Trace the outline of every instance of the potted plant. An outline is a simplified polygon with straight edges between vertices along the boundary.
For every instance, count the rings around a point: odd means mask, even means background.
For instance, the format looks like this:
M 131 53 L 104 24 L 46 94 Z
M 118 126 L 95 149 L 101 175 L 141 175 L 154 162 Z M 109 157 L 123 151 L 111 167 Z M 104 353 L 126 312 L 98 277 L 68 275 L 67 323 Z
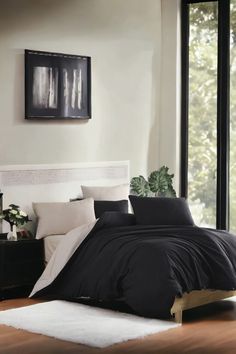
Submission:
M 10 240 L 16 241 L 17 239 L 17 227 L 22 226 L 29 221 L 30 221 L 28 216 L 24 211 L 20 210 L 20 207 L 14 204 L 10 204 L 8 208 L 2 211 L 0 215 L 0 219 L 7 221 L 10 225 L 10 231 L 7 236 L 7 239 Z
M 173 180 L 174 174 L 168 174 L 169 169 L 167 166 L 163 166 L 158 170 L 153 171 L 149 176 L 147 181 L 143 176 L 133 177 L 131 180 L 130 185 L 131 193 L 139 196 L 154 197 L 176 197 L 176 192 L 173 187 Z

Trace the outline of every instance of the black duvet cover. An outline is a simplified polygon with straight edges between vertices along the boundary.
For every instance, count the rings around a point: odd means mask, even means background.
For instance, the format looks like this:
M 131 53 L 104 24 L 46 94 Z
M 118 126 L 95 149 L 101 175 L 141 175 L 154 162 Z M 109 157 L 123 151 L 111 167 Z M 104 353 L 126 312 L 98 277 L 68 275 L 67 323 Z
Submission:
M 175 298 L 193 290 L 208 289 L 231 290 L 236 288 L 236 237 L 226 232 L 200 228 L 193 226 L 178 227 L 158 226 L 146 226 L 134 225 L 127 219 L 117 222 L 104 214 L 52 284 L 36 293 L 34 297 L 47 297 L 58 299 L 74 300 L 83 297 L 87 297 L 99 301 L 111 301 L 120 299 L 132 309 L 136 314 L 149 317 L 168 317 Z

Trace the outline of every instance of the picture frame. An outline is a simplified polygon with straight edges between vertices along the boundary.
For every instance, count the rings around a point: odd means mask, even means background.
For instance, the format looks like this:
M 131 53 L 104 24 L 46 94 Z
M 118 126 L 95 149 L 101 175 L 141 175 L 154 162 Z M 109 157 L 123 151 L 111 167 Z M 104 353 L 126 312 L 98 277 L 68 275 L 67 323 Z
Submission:
M 61 119 L 91 119 L 91 57 L 87 56 L 48 52 L 25 49 L 25 119 L 50 119 L 54 120 Z

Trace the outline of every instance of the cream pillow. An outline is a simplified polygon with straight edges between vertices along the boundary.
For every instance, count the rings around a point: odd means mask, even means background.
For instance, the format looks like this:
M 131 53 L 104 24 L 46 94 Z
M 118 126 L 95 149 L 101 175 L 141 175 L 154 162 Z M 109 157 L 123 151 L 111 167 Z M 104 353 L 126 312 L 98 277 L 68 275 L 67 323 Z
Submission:
M 91 197 L 95 200 L 96 200 L 116 201 L 121 200 L 128 199 L 129 191 L 129 184 L 121 184 L 123 185 L 107 186 L 81 186 L 82 191 L 83 195 L 83 198 L 87 198 Z
M 33 208 L 36 215 L 38 219 L 38 223 L 36 237 L 38 239 L 51 235 L 65 234 L 71 230 L 75 228 L 84 224 L 90 223 L 96 220 L 94 210 L 94 201 L 91 197 L 80 201 L 70 202 L 41 203 L 33 203 Z

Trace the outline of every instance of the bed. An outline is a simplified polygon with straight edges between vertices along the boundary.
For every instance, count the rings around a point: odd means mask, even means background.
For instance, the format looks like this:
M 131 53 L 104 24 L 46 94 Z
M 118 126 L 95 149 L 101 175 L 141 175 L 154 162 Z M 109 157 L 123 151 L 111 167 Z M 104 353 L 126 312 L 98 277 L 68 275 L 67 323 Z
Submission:
M 236 291 L 232 290 L 233 291 L 211 290 L 194 290 L 189 293 L 185 293 L 182 297 L 175 299 L 174 303 L 171 308 L 171 314 L 174 318 L 177 323 L 182 323 L 182 317 L 183 311 L 196 307 L 214 302 L 231 297 L 236 296 Z M 54 252 L 65 235 L 52 235 L 45 238 L 44 237 L 45 260 L 45 264 L 47 264 L 52 256 Z
M 129 181 L 129 167 L 127 162 L 117 162 L 115 163 L 107 163 L 78 166 L 78 164 L 74 166 L 42 166 L 26 167 L 13 166 L 0 168 L 0 176 L 2 183 L 2 189 L 5 198 L 4 203 L 6 205 L 13 201 L 17 203 L 30 214 L 32 214 L 31 204 L 32 200 L 45 201 L 69 201 L 69 199 L 76 197 L 80 197 L 79 189 L 81 184 L 100 185 L 112 185 Z M 223 264 L 229 271 L 230 277 L 227 284 L 214 284 L 209 287 L 207 283 L 199 286 L 183 288 L 181 291 L 172 292 L 170 297 L 167 289 L 157 296 L 153 290 L 153 296 L 152 303 L 159 302 L 168 302 L 168 306 L 164 306 L 165 310 L 154 313 L 144 310 L 138 306 L 133 306 L 132 302 L 128 301 L 129 307 L 141 315 L 159 317 L 166 317 L 168 313 L 175 317 L 176 321 L 181 322 L 183 310 L 236 295 L 235 272 L 234 255 L 230 255 L 230 264 L 227 263 Z M 64 282 L 68 280 L 64 277 L 67 272 L 72 272 L 74 266 L 77 253 L 84 252 L 89 241 L 94 236 L 85 237 L 86 241 L 78 244 L 75 248 L 74 253 L 70 254 L 70 247 L 68 241 L 67 235 L 55 237 L 49 234 L 43 239 L 45 240 L 47 260 L 49 264 L 44 273 L 44 283 L 40 279 L 32 293 L 32 296 L 46 296 L 66 298 L 70 300 L 81 297 L 85 298 L 92 294 L 95 289 L 90 289 L 91 293 L 86 292 L 74 295 L 69 288 L 67 294 L 60 293 L 60 288 Z M 119 224 L 118 228 L 128 228 L 130 232 L 134 234 L 137 228 L 134 224 L 130 225 Z M 60 263 L 55 271 L 50 267 L 50 263 L 54 262 L 58 253 L 60 256 Z M 125 271 L 116 284 L 116 288 L 119 288 L 122 281 L 126 276 Z M 233 236 L 230 236 L 230 243 L 234 251 L 235 248 L 235 241 Z M 94 235 L 93 227 L 98 228 L 93 224 L 91 230 L 85 232 L 87 236 L 92 233 Z M 141 211 L 141 215 L 147 216 L 152 208 L 146 209 L 145 213 Z M 191 226 L 194 231 L 200 229 L 192 225 L 188 227 L 186 224 L 188 232 Z M 104 300 L 110 300 L 110 295 L 105 294 Z M 77 284 L 77 288 L 84 287 L 83 282 Z M 218 237 L 213 229 L 206 232 L 214 233 L 214 237 Z M 142 289 L 136 289 L 135 292 L 142 293 Z M 121 292 L 117 297 L 123 301 Z M 219 231 L 220 238 L 226 236 Z M 54 279 L 48 277 L 49 273 L 54 276 Z M 65 257 L 64 262 L 61 256 L 65 253 Z M 109 270 L 109 263 L 104 267 Z M 152 250 L 149 249 L 148 254 L 152 254 Z M 101 300 L 100 296 L 98 297 L 94 296 L 94 298 Z M 154 230 L 160 232 L 160 227 Z M 76 234 L 72 240 L 76 241 Z M 181 231 L 180 224 L 177 229 Z M 169 212 L 164 213 L 169 217 Z M 170 231 L 173 232 L 173 224 Z M 55 248 L 57 252 L 51 252 Z M 104 278 L 100 273 L 100 279 Z M 136 209 L 136 216 L 139 214 Z M 149 245 L 142 248 L 149 248 Z M 29 191 L 28 195 L 25 191 Z M 67 252 L 63 251 L 67 248 Z M 126 248 L 121 245 L 121 248 Z M 139 225 L 138 228 L 143 227 Z M 88 279 L 92 274 L 91 272 Z
M 233 296 L 236 285 L 236 240 L 234 236 L 224 232 L 199 228 L 194 225 L 176 226 L 136 225 L 134 215 L 110 212 L 104 214 L 98 221 L 87 226 L 83 226 L 73 231 L 67 237 L 67 242 L 63 245 L 64 239 L 60 244 L 41 279 L 37 282 L 31 296 L 36 298 L 61 299 L 72 301 L 91 300 L 101 304 L 114 304 L 114 309 L 118 305 L 128 311 L 145 317 L 168 318 L 170 314 L 175 315 L 176 321 L 181 321 L 181 312 L 185 309 L 218 300 L 225 297 Z M 64 249 L 69 246 L 70 240 L 72 240 L 71 251 L 68 248 L 65 257 L 59 248 Z

